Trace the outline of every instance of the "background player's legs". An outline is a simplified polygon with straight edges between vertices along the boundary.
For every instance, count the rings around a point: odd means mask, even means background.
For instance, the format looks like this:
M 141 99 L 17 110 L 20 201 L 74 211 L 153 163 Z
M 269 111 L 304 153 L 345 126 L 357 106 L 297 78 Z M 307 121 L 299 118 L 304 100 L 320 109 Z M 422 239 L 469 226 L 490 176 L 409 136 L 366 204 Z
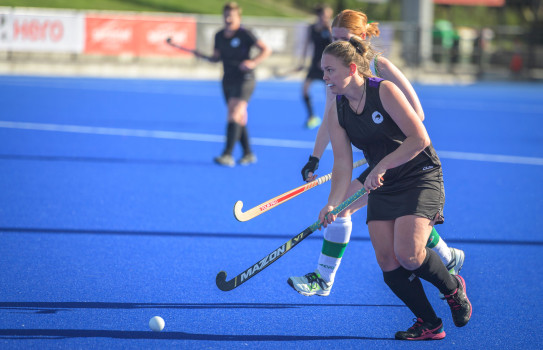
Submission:
M 311 102 L 311 98 L 309 94 L 309 90 L 312 80 L 310 79 L 305 79 L 302 88 L 302 94 L 305 105 L 307 112 L 307 120 L 308 120 L 314 115 L 312 106 Z
M 228 104 L 228 122 L 235 122 L 244 127 L 247 123 L 247 112 L 248 102 L 239 98 L 234 97 L 229 99 Z
M 243 157 L 239 161 L 240 165 L 246 165 L 254 163 L 257 161 L 256 157 L 252 151 L 250 144 L 250 142 L 247 125 L 248 119 L 248 110 L 247 112 L 248 102 L 238 98 L 232 98 L 229 104 L 229 111 L 231 106 L 231 111 L 229 114 L 229 119 L 233 122 L 238 124 L 240 128 L 239 140 L 241 145 L 243 149 Z
M 229 98 L 227 106 L 228 111 L 227 120 L 227 127 L 225 148 L 221 156 L 215 158 L 215 162 L 222 165 L 229 166 L 234 166 L 235 164 L 232 154 L 234 146 L 240 138 L 242 132 L 242 128 L 246 125 L 247 102 L 239 99 L 240 98 Z
M 309 93 L 312 81 L 314 80 L 310 78 L 306 78 L 303 83 L 302 92 L 304 102 L 307 112 L 307 118 L 305 124 L 306 128 L 313 129 L 320 125 L 321 120 L 318 116 L 314 115 L 314 112 L 311 100 L 311 97 Z

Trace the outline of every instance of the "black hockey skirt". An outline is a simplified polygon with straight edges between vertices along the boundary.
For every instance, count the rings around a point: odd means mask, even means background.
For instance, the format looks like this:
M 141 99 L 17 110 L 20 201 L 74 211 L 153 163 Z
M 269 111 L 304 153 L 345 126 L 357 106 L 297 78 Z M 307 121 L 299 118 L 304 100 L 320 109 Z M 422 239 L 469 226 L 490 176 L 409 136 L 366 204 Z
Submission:
M 252 95 L 255 87 L 255 80 L 253 77 L 248 79 L 238 79 L 234 80 L 228 79 L 223 79 L 222 84 L 223 91 L 224 97 L 227 103 L 231 98 L 237 98 L 242 100 L 248 102 Z
M 445 195 L 442 171 L 440 167 L 429 172 L 406 179 L 401 180 L 401 189 L 393 189 L 387 190 L 383 187 L 376 191 L 372 191 L 368 196 L 367 215 L 366 223 L 373 220 L 393 220 L 400 217 L 408 215 L 414 215 L 434 220 L 436 225 L 444 222 L 443 210 L 445 201 Z M 362 176 L 364 181 L 368 173 L 366 171 L 358 178 L 359 182 Z

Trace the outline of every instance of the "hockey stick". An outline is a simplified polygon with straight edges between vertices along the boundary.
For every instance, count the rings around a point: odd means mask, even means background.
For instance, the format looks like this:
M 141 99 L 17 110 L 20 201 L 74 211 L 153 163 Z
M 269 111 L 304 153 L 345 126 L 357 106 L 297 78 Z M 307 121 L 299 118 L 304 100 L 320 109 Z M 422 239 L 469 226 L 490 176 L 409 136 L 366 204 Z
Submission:
M 298 68 L 292 68 L 285 70 L 281 72 L 280 71 L 278 67 L 274 67 L 272 70 L 273 77 L 277 79 L 284 79 L 289 76 L 297 73 L 303 70 L 303 69 L 296 67 Z
M 223 291 L 230 291 L 249 280 L 268 266 L 287 253 L 291 249 L 315 231 L 321 227 L 322 223 L 318 219 L 317 221 L 300 233 L 292 238 L 269 254 L 261 260 L 253 265 L 237 276 L 229 281 L 226 281 L 227 274 L 224 270 L 219 272 L 216 277 L 216 283 L 218 288 Z M 346 200 L 331 211 L 330 214 L 337 215 L 355 201 L 367 193 L 364 188 L 362 188 Z
M 191 49 L 177 44 L 173 43 L 171 37 L 167 37 L 169 38 L 166 38 L 166 43 L 171 46 L 179 50 L 190 53 L 197 57 L 197 58 L 201 58 L 211 62 L 212 58 L 209 56 L 204 55 L 200 53 L 195 49 Z
M 178 45 L 172 42 L 171 36 L 166 39 L 166 43 L 171 46 L 182 51 L 190 53 L 194 53 L 194 50 L 183 46 Z
M 330 180 L 332 176 L 332 172 L 312 181 L 273 198 L 242 213 L 243 201 L 237 201 L 234 206 L 234 215 L 237 220 L 242 222 L 247 221 L 297 196 L 300 194 L 305 192 L 312 188 L 324 183 Z M 353 163 L 353 169 L 367 163 L 365 159 L 363 159 Z

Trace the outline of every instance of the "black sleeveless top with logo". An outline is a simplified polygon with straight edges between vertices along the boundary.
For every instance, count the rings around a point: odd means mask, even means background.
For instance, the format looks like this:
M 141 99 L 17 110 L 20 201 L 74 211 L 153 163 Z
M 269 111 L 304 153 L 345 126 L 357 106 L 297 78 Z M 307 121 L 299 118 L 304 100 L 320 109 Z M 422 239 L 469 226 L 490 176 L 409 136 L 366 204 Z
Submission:
M 337 108 L 339 123 L 345 130 L 352 144 L 363 152 L 370 169 L 374 168 L 383 158 L 397 149 L 406 138 L 404 134 L 383 107 L 379 93 L 379 88 L 383 79 L 377 78 L 365 78 L 366 100 L 362 113 L 357 115 L 349 105 L 349 101 L 343 96 L 337 96 Z M 387 170 L 384 176 L 383 186 L 371 192 L 373 193 L 384 193 L 397 191 L 409 188 L 420 176 L 437 170 L 441 171 L 441 163 L 432 145 L 430 145 L 415 157 L 409 161 L 397 167 Z
M 322 54 L 327 45 L 329 45 L 332 41 L 331 37 L 331 33 L 329 29 L 325 27 L 320 28 L 320 26 L 316 23 L 309 26 L 309 35 L 310 39 L 313 44 L 313 52 L 311 66 L 315 67 L 320 69 L 321 64 L 321 60 Z
M 240 27 L 234 34 L 232 37 L 228 38 L 224 35 L 225 30 L 223 29 L 216 33 L 214 47 L 220 51 L 220 55 L 223 65 L 224 72 L 223 81 L 240 81 L 254 79 L 254 71 L 244 72 L 239 69 L 239 65 L 245 60 L 250 59 L 250 50 L 258 40 L 254 34 L 250 30 Z

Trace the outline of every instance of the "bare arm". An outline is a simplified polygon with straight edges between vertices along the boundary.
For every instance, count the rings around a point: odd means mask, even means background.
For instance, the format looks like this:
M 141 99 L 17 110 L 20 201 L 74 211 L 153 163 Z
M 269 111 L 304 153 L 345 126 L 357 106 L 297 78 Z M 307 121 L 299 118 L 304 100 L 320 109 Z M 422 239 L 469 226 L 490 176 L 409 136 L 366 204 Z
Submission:
M 370 173 L 366 179 L 364 186 L 367 190 L 372 190 L 382 185 L 382 177 L 388 169 L 394 168 L 407 162 L 415 157 L 427 147 L 430 145 L 430 139 L 422 122 L 400 89 L 391 82 L 386 81 L 380 84 L 380 94 L 382 103 L 385 109 L 404 134 L 406 138 L 400 146 L 381 160 Z
M 214 49 L 214 52 L 212 56 L 208 56 L 204 54 L 201 53 L 195 49 L 190 49 L 186 47 L 177 44 L 173 42 L 171 37 L 166 38 L 166 43 L 173 47 L 182 51 L 188 52 L 191 53 L 198 58 L 204 59 L 210 62 L 216 62 L 220 61 L 220 53 L 218 49 Z
M 330 223 L 335 220 L 335 216 L 324 217 L 326 214 L 342 202 L 347 191 L 352 178 L 353 162 L 353 157 L 350 139 L 349 139 L 345 130 L 339 125 L 335 99 L 331 105 L 328 121 L 328 127 L 332 144 L 334 159 L 333 171 L 331 188 L 327 205 L 320 211 L 319 218 L 325 227 Z
M 249 60 L 247 60 L 243 61 L 240 65 L 240 69 L 244 71 L 252 70 L 253 69 L 257 66 L 264 60 L 271 55 L 272 51 L 269 47 L 265 42 L 261 40 L 257 40 L 256 44 L 255 45 L 259 50 L 260 51 L 257 56 Z
M 210 62 L 215 63 L 220 61 L 220 52 L 218 49 L 214 49 L 213 55 L 209 56 L 203 54 L 196 50 L 193 51 L 193 54 L 197 57 L 203 59 L 204 59 Z
M 381 78 L 388 80 L 394 83 L 403 93 L 421 120 L 423 121 L 425 117 L 420 101 L 413 87 L 409 81 L 405 76 L 394 64 L 384 57 L 378 56 L 377 69 Z

